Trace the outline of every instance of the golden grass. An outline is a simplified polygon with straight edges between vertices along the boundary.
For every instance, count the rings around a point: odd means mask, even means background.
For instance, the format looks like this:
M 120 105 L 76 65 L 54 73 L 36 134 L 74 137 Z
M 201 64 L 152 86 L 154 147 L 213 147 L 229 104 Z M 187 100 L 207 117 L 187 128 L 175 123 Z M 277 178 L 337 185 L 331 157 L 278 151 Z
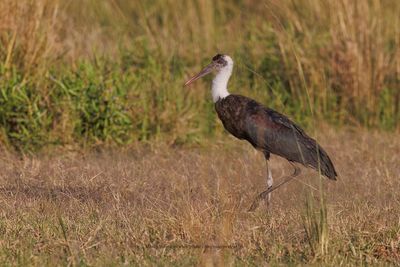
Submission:
M 62 53 L 59 42 L 59 33 L 62 22 L 59 16 L 57 1 L 41 0 L 37 1 L 27 0 L 18 1 L 4 0 L 0 2 L 0 58 L 6 70 L 14 66 L 22 70 L 27 74 L 38 73 L 43 73 L 43 68 L 48 67 L 48 63 L 53 61 Z
M 290 65 L 294 62 L 298 65 L 298 74 L 289 79 L 294 88 L 310 87 L 311 103 L 319 100 L 327 101 L 330 88 L 341 97 L 341 105 L 346 106 L 348 110 L 359 112 L 363 122 L 369 125 L 375 124 L 380 118 L 368 118 L 368 114 L 374 112 L 379 104 L 379 96 L 384 90 L 396 85 L 399 79 L 400 49 L 399 19 L 400 5 L 395 1 L 353 1 L 349 0 L 329 1 L 316 1 L 312 0 L 296 1 L 272 1 L 267 1 L 278 40 L 286 68 L 290 69 Z M 326 103 L 318 106 L 316 112 L 321 113 L 330 103 Z M 345 120 L 348 114 L 341 114 L 337 117 L 341 121 Z M 292 91 L 293 96 L 302 93 L 298 91 Z
M 336 183 L 323 178 L 322 187 L 325 204 L 321 204 L 318 174 L 312 171 L 303 169 L 302 177 L 275 191 L 271 208 L 268 212 L 262 207 L 254 213 L 246 212 L 256 194 L 264 189 L 264 161 L 262 156 L 248 145 L 225 136 L 222 140 L 203 148 L 133 147 L 124 151 L 104 151 L 81 154 L 66 152 L 51 156 L 19 157 L 2 152 L 0 163 L 0 201 L 1 209 L 0 230 L 2 237 L 0 244 L 0 261 L 2 265 L 99 265 L 210 264 L 219 265 L 275 263 L 311 263 L 333 265 L 394 264 L 400 261 L 400 193 L 399 165 L 400 142 L 396 134 L 325 130 L 317 133 L 318 138 L 331 156 L 340 176 Z M 271 164 L 276 181 L 284 174 L 291 172 L 291 166 L 281 159 L 273 157 Z

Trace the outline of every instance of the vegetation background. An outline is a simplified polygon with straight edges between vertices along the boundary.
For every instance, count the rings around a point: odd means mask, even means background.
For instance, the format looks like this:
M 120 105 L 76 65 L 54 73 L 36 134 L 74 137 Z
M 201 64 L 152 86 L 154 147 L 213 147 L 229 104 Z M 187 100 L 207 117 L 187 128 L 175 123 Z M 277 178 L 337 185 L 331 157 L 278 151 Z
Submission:
M 80 265 L 220 265 L 301 264 L 332 265 L 398 264 L 400 260 L 400 159 L 400 0 L 232 0 L 224 1 L 202 0 L 106 0 L 0 0 L 0 207 L 0 265 Z M 218 52 L 233 56 L 235 67 L 229 86 L 230 92 L 247 95 L 289 116 L 317 138 L 331 156 L 340 176 L 336 183 L 319 179 L 317 173 L 303 169 L 302 177 L 274 193 L 272 208 L 267 212 L 263 208 L 252 214 L 245 212 L 255 195 L 264 188 L 265 163 L 251 147 L 229 138 L 215 114 L 209 91 L 210 76 L 187 89 L 182 86 L 187 78 L 201 69 Z M 272 170 L 277 180 L 290 170 L 283 160 L 272 157 Z
M 347 125 L 393 130 L 399 127 L 400 115 L 400 4 L 397 0 L 373 1 L 327 0 L 277 1 L 273 0 L 259 1 L 248 0 L 216 2 L 211 0 L 175 1 L 127 1 L 121 0 L 97 1 L 1 0 L 0 5 L 0 142 L 5 147 L 26 151 L 33 151 L 55 145 L 86 147 L 102 144 L 124 144 L 139 141 L 160 141 L 172 144 L 199 143 L 223 132 L 214 112 L 207 83 L 199 83 L 191 89 L 183 88 L 182 84 L 189 75 L 195 73 L 217 53 L 226 53 L 234 58 L 236 65 L 230 84 L 231 92 L 248 95 L 290 116 L 306 128 L 323 122 L 338 126 Z

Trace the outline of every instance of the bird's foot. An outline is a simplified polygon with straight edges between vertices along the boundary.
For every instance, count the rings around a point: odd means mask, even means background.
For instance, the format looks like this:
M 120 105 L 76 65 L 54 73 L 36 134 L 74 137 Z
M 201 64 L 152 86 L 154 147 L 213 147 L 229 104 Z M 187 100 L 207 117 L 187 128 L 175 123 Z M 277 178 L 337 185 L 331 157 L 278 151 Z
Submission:
M 269 200 L 268 197 L 269 196 L 270 196 L 269 192 L 271 188 L 268 188 L 267 190 L 260 193 L 254 200 L 251 206 L 248 211 L 248 212 L 252 212 L 256 210 L 258 207 L 261 201 L 263 200 L 267 201 L 267 207 L 269 207 L 270 198 Z
M 301 172 L 300 168 L 292 163 L 291 163 L 293 166 L 294 167 L 294 171 L 292 175 L 288 176 L 285 177 L 280 183 L 275 185 L 276 186 L 272 186 L 272 182 L 270 185 L 268 183 L 268 188 L 266 191 L 262 192 L 256 197 L 248 211 L 251 212 L 253 212 L 259 206 L 259 202 L 263 199 L 264 199 L 269 195 L 275 190 L 288 182 L 293 179 L 297 177 Z

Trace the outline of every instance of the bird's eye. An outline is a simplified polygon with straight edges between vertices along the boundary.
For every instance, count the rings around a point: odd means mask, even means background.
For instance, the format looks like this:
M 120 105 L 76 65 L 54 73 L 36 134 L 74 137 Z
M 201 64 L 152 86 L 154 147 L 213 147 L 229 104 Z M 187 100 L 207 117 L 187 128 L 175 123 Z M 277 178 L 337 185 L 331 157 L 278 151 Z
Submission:
M 226 65 L 228 63 L 222 58 L 221 58 L 217 61 L 219 66 L 222 67 Z

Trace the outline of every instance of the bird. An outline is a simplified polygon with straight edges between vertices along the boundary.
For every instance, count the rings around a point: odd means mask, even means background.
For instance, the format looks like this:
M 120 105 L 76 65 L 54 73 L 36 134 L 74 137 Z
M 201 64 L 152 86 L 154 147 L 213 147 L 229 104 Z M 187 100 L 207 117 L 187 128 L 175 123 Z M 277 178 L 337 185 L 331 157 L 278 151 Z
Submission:
M 218 54 L 213 57 L 211 62 L 197 74 L 187 81 L 183 86 L 188 86 L 194 82 L 210 73 L 215 73 L 214 77 L 212 81 L 211 92 L 216 112 L 224 127 L 227 131 L 235 137 L 242 140 L 247 140 L 253 147 L 262 152 L 265 158 L 266 162 L 267 175 L 266 179 L 267 189 L 259 194 L 255 199 L 249 210 L 253 211 L 258 207 L 258 203 L 263 199 L 270 203 L 272 191 L 289 181 L 301 173 L 300 168 L 295 163 L 310 167 L 318 171 L 324 176 L 332 180 L 336 180 L 337 173 L 333 164 L 326 151 L 298 125 L 291 120 L 286 116 L 248 97 L 237 94 L 230 94 L 228 91 L 228 82 L 231 76 L 234 64 L 233 60 L 230 56 L 222 54 Z M 273 179 L 269 163 L 271 153 L 288 160 L 295 168 L 294 173 L 275 186 L 273 186 Z

